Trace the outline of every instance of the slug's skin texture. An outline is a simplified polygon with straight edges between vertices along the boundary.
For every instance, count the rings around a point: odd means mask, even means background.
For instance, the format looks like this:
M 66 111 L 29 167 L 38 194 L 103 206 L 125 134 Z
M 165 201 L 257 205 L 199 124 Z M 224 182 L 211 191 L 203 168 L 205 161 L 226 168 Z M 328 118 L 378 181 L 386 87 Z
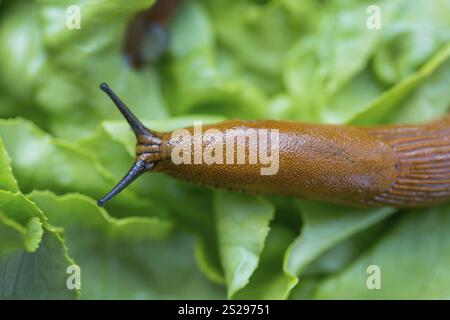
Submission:
M 192 127 L 186 129 L 191 139 L 181 139 L 170 132 L 155 132 L 144 127 L 105 83 L 100 87 L 108 94 L 128 121 L 137 137 L 136 162 L 125 177 L 109 194 L 99 201 L 100 206 L 117 194 L 143 173 L 147 171 L 163 172 L 174 177 L 208 186 L 258 194 L 279 194 L 293 197 L 314 199 L 341 204 L 364 207 L 373 206 L 416 207 L 432 205 L 450 200 L 450 116 L 427 123 L 416 125 L 365 127 L 313 124 L 273 120 L 251 121 L 231 120 L 203 127 L 200 133 Z M 233 134 L 244 135 L 247 129 L 278 130 L 279 152 L 278 171 L 271 175 L 261 175 L 261 169 L 268 166 L 257 162 L 253 164 L 248 163 L 249 145 L 245 139 L 234 139 Z M 195 164 L 193 151 L 190 155 L 190 163 L 175 164 L 172 157 L 173 149 L 195 150 L 195 137 L 204 134 L 207 129 L 217 129 L 210 139 L 199 139 L 202 151 L 214 141 L 219 141 L 225 151 L 228 144 L 234 145 L 235 149 L 244 148 L 246 164 L 237 164 L 235 151 L 233 163 L 226 161 L 222 164 L 200 162 Z
M 279 129 L 279 171 L 273 175 L 261 175 L 260 170 L 263 165 L 259 164 L 216 164 L 174 164 L 170 157 L 172 149 L 179 141 L 171 138 L 171 133 L 155 133 L 161 139 L 160 154 L 147 155 L 147 161 L 156 162 L 153 171 L 163 172 L 175 177 L 209 186 L 260 194 L 278 194 L 296 197 L 316 199 L 345 204 L 363 204 L 368 202 L 389 189 L 396 177 L 396 154 L 387 143 L 370 135 L 367 131 L 356 128 L 328 125 L 317 125 L 292 122 L 270 121 L 244 121 L 234 120 L 203 127 L 204 131 L 210 128 L 219 129 L 225 139 L 230 139 L 225 130 L 260 129 Z M 142 147 L 138 146 L 137 152 L 142 153 Z M 193 134 L 194 128 L 186 128 Z M 203 148 L 208 145 L 204 141 Z M 248 143 L 244 148 L 248 149 Z
M 396 126 L 384 126 L 366 130 L 370 135 L 388 144 L 394 151 L 397 159 L 396 164 L 396 178 L 390 187 L 382 193 L 377 195 L 366 203 L 373 205 L 387 205 L 399 207 L 407 207 L 428 206 L 450 200 L 450 117 L 446 116 L 438 120 L 422 125 Z
M 372 128 L 330 125 L 308 124 L 296 122 L 274 121 L 228 121 L 204 127 L 203 129 L 216 128 L 224 134 L 226 130 L 253 129 L 278 129 L 280 146 L 279 151 L 279 171 L 274 175 L 260 175 L 261 165 L 237 164 L 174 164 L 170 157 L 172 149 L 179 141 L 171 138 L 171 133 L 153 133 L 161 139 L 161 144 L 152 147 L 160 153 L 146 155 L 146 161 L 156 163 L 152 170 L 166 173 L 177 178 L 199 183 L 203 185 L 260 194 L 278 194 L 295 197 L 321 200 L 336 203 L 357 206 L 384 206 L 407 207 L 427 206 L 448 200 L 450 195 L 450 117 L 426 124 L 411 126 L 387 126 Z M 145 147 L 137 145 L 137 153 L 142 153 Z M 186 128 L 193 134 L 193 128 Z M 204 141 L 203 148 L 208 145 Z

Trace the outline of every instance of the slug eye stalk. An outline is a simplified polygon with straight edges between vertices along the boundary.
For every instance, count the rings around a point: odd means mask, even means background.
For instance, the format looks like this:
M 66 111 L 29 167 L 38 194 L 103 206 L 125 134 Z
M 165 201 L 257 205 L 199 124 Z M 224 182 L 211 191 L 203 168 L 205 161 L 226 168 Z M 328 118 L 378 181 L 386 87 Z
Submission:
M 151 169 L 154 165 L 154 163 L 147 163 L 143 160 L 139 160 L 131 167 L 129 171 L 121 181 L 105 196 L 97 202 L 99 206 L 104 206 L 107 201 L 108 201 L 118 194 L 145 172 Z
M 116 106 L 122 114 L 127 121 L 131 128 L 135 134 L 138 141 L 145 140 L 145 142 L 150 143 L 158 144 L 161 142 L 159 138 L 155 137 L 150 130 L 147 129 L 125 104 L 114 92 L 105 82 L 100 85 L 100 89 L 106 93 Z
M 100 87 L 110 98 L 117 107 L 127 121 L 136 136 L 138 142 L 158 144 L 161 142 L 159 138 L 153 135 L 153 133 L 145 127 L 106 83 L 102 83 Z M 154 166 L 154 162 L 145 162 L 145 154 L 141 154 L 125 176 L 109 193 L 97 202 L 99 206 L 104 206 L 107 201 L 108 201 L 118 194 L 145 172 L 151 170 Z

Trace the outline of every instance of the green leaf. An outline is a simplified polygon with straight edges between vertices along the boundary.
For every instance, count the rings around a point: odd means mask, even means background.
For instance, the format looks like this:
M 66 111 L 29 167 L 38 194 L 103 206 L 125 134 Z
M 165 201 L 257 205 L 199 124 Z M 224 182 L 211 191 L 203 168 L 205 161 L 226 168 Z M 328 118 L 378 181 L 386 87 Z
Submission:
M 94 1 L 84 0 L 80 0 L 75 2 L 68 0 L 37 0 L 40 10 L 41 18 L 43 21 L 43 28 L 47 45 L 54 49 L 60 49 L 64 46 L 68 46 L 72 48 L 76 48 L 81 51 L 83 45 L 98 43 L 96 48 L 90 50 L 98 50 L 98 46 L 107 45 L 111 43 L 117 34 L 112 33 L 122 30 L 131 17 L 137 12 L 144 9 L 149 8 L 154 4 L 155 0 L 133 0 L 125 2 L 118 0 L 98 0 Z M 67 8 L 74 4 L 79 7 L 81 14 L 81 28 L 82 32 L 76 29 L 68 28 L 66 21 L 68 16 L 67 12 Z M 98 39 L 101 33 L 105 39 Z
M 232 297 L 235 293 L 246 286 L 250 277 L 256 269 L 260 260 L 260 255 L 269 232 L 269 222 L 273 218 L 274 208 L 268 203 L 254 197 L 222 192 L 215 192 L 214 205 L 219 250 L 227 285 L 228 297 Z
M 185 113 L 204 113 L 225 115 L 229 117 L 248 118 L 262 117 L 266 110 L 266 98 L 262 90 L 248 79 L 236 77 L 229 69 L 222 53 L 215 49 L 214 25 L 218 21 L 212 21 L 204 5 L 197 1 L 184 1 L 178 9 L 170 28 L 173 35 L 170 52 L 173 59 L 172 63 L 164 68 L 170 90 L 166 91 L 166 96 L 172 109 L 176 114 Z M 197 34 L 193 39 L 192 34 Z
M 66 282 L 68 276 L 66 272 L 67 267 L 74 264 L 73 260 L 67 255 L 66 247 L 57 230 L 48 224 L 41 210 L 27 198 L 19 192 L 15 193 L 0 190 L 0 299 L 73 299 L 78 297 L 78 290 L 68 289 Z
M 381 221 L 396 211 L 392 208 L 384 208 L 366 209 L 352 208 L 344 206 L 330 205 L 320 203 L 301 201 L 299 203 L 304 222 L 301 233 L 291 245 L 286 255 L 285 266 L 286 270 L 293 275 L 301 276 L 306 266 L 312 262 L 329 249 L 352 235 L 373 225 Z
M 374 124 L 379 122 L 391 112 L 395 107 L 401 103 L 421 84 L 450 57 L 450 43 L 449 43 L 441 49 L 425 64 L 416 72 L 407 78 L 401 81 L 385 92 L 353 117 L 349 122 L 356 124 Z
M 30 219 L 30 221 L 26 227 L 19 224 L 12 219 L 7 218 L 4 214 L 0 212 L 0 232 L 1 236 L 0 251 L 0 257 L 13 250 L 24 249 L 31 252 L 37 249 L 41 240 L 43 232 L 41 223 L 38 217 Z
M 283 267 L 283 261 L 286 250 L 295 238 L 295 234 L 287 227 L 280 223 L 271 224 L 271 229 L 263 249 L 258 267 L 249 279 L 249 283 L 242 289 L 235 294 L 233 298 L 238 299 L 287 299 L 291 290 L 298 282 L 298 278 L 286 271 Z
M 213 44 L 214 36 L 210 19 L 203 5 L 198 2 L 190 1 L 184 1 L 176 11 L 176 15 L 169 27 L 173 37 L 170 43 L 170 53 L 177 57 L 183 57 L 203 48 L 210 48 Z M 195 33 L 195 37 L 191 36 Z
M 111 104 L 97 86 L 106 80 L 132 107 L 139 116 L 151 114 L 153 118 L 160 118 L 167 115 L 166 105 L 161 95 L 160 80 L 155 70 L 148 69 L 138 73 L 128 65 L 121 55 L 122 35 L 131 17 L 139 11 L 152 5 L 155 0 L 134 0 L 126 3 L 115 0 L 81 1 L 63 1 L 41 0 L 32 2 L 17 2 L 8 7 L 8 15 L 0 25 L 0 68 L 5 71 L 0 75 L 0 84 L 16 99 L 20 99 L 27 107 L 16 108 L 15 115 L 37 118 L 30 109 L 37 108 L 46 113 L 45 119 L 40 120 L 40 125 L 60 137 L 75 138 L 87 136 L 96 128 L 98 121 L 105 118 L 118 118 L 120 114 L 111 112 Z M 80 9 L 81 29 L 72 29 L 67 27 L 67 21 L 71 19 L 68 10 L 72 6 L 76 6 Z
M 35 192 L 29 196 L 46 212 L 49 222 L 62 228 L 71 254 L 77 261 L 81 269 L 81 298 L 89 299 L 101 297 L 105 299 L 179 299 L 218 298 L 223 297 L 223 290 L 207 282 L 197 269 L 193 253 L 192 239 L 179 231 L 176 235 L 170 236 L 171 224 L 157 218 L 136 218 L 132 217 L 118 220 L 110 217 L 89 198 L 79 195 L 66 195 L 61 197 L 45 192 Z
M 46 134 L 27 121 L 16 119 L 18 120 L 0 120 L 0 134 L 10 155 L 13 160 L 12 165 L 21 189 L 25 192 L 29 192 L 35 189 L 48 189 L 60 192 L 80 192 L 98 198 L 105 194 L 118 182 L 95 159 L 92 155 L 82 150 L 72 143 L 54 138 Z M 110 207 L 118 216 L 126 212 L 130 215 L 166 215 L 165 209 L 148 199 L 139 198 L 130 190 L 125 190 Z
M 340 6 L 331 5 L 326 8 L 326 12 L 322 15 L 318 29 L 303 37 L 288 53 L 284 63 L 283 79 L 288 91 L 294 99 L 296 108 L 291 111 L 295 117 L 303 120 L 316 121 L 322 120 L 323 109 L 329 104 L 329 99 L 335 94 L 356 75 L 364 69 L 381 36 L 381 32 L 377 30 L 371 30 L 365 26 L 367 5 L 360 4 L 351 6 Z M 388 5 L 385 11 L 386 15 L 382 18 L 389 22 L 394 6 Z M 357 55 L 353 54 L 355 50 L 359 51 Z
M 329 249 L 325 251 L 315 260 L 311 263 L 307 265 L 302 273 L 302 280 L 305 278 L 320 278 L 340 271 L 356 258 L 370 246 L 379 239 L 380 235 L 382 235 L 388 227 L 390 219 L 388 218 L 378 223 L 361 230 L 338 242 Z M 303 281 L 299 285 L 303 286 Z
M 242 64 L 259 72 L 274 77 L 279 76 L 283 56 L 295 40 L 296 32 L 294 25 L 288 17 L 285 11 L 276 4 L 269 3 L 261 5 L 251 1 L 235 1 L 231 6 L 229 1 L 223 0 L 217 0 L 208 3 L 219 40 L 227 47 Z
M 0 299 L 74 299 L 78 297 L 78 291 L 75 289 L 69 289 L 67 285 L 67 279 L 69 275 L 66 271 L 68 267 L 75 264 L 67 255 L 61 238 L 56 234 L 52 232 L 45 232 L 39 247 L 35 252 L 29 253 L 22 251 L 15 251 L 5 256 L 0 256 Z
M 17 182 L 12 172 L 11 165 L 11 160 L 4 146 L 2 139 L 0 137 L 0 189 L 2 189 L 14 192 L 18 191 L 18 187 Z
M 156 173 L 146 174 L 108 205 L 108 213 L 96 206 L 94 200 L 105 194 L 121 178 L 134 160 L 135 138 L 118 111 L 97 85 L 107 81 L 140 119 L 153 130 L 164 131 L 192 125 L 194 119 L 212 123 L 231 117 L 242 119 L 270 118 L 335 123 L 410 123 L 433 119 L 449 111 L 450 50 L 449 0 L 386 1 L 354 0 L 337 1 L 256 0 L 234 1 L 185 0 L 179 3 L 166 27 L 170 35 L 170 46 L 161 59 L 138 70 L 131 67 L 123 53 L 124 32 L 135 14 L 151 7 L 155 0 L 60 0 L 0 1 L 0 117 L 20 117 L 25 120 L 0 120 L 0 298 L 78 298 L 79 292 L 67 289 L 67 267 L 75 264 L 66 252 L 72 253 L 81 269 L 81 298 L 169 299 L 190 298 L 276 299 L 335 298 L 447 298 L 446 207 L 406 211 L 390 218 L 393 208 L 357 209 L 300 200 L 298 209 L 293 200 L 282 197 L 269 203 L 254 197 L 215 192 Z M 367 263 L 379 264 L 382 274 L 382 290 L 367 290 Z M 370 4 L 381 8 L 381 30 L 366 28 Z M 70 4 L 81 8 L 81 29 L 71 29 L 66 26 Z M 42 189 L 24 197 L 23 193 Z
M 5 217 L 14 221 L 25 228 L 34 218 L 38 218 L 42 223 L 45 223 L 46 219 L 41 210 L 34 205 L 29 199 L 19 192 L 13 193 L 9 191 L 0 190 L 0 207 Z
M 301 282 L 297 284 L 297 286 L 293 288 L 290 294 L 289 299 L 292 300 L 309 300 L 313 299 L 314 293 L 314 292 L 319 284 L 320 278 L 318 279 L 314 277 L 302 277 Z
M 324 107 L 321 117 L 322 122 L 336 124 L 346 124 L 352 117 L 366 106 L 368 102 L 372 101 L 377 98 L 383 93 L 384 87 L 377 82 L 369 71 L 366 69 L 355 76 L 336 93 Z
M 42 33 L 37 18 L 37 12 L 35 4 L 31 2 L 15 1 L 14 4 L 8 6 L 8 14 L 2 16 L 0 24 L 0 68 L 2 71 L 0 74 L 0 85 L 4 87 L 8 93 L 13 94 L 18 98 L 25 100 L 36 86 L 36 81 L 42 73 L 45 63 L 45 53 L 43 48 Z
M 382 44 L 375 53 L 372 65 L 375 75 L 385 84 L 392 85 L 404 79 L 412 74 L 422 65 L 441 47 L 450 40 L 449 23 L 447 15 L 450 9 L 448 1 L 439 0 L 434 3 L 432 9 L 429 5 L 429 1 L 425 0 L 418 0 L 413 3 L 408 1 L 404 2 L 395 18 L 395 22 L 388 28 L 383 28 L 384 32 Z M 382 7 L 381 10 L 386 9 Z
M 433 120 L 448 113 L 450 102 L 450 92 L 448 89 L 448 85 L 450 82 L 450 60 L 448 60 L 435 72 L 414 92 L 401 104 L 398 106 L 386 117 L 385 122 L 392 123 L 418 123 Z
M 0 123 L 0 134 L 10 155 L 13 160 L 13 166 L 16 175 L 21 184 L 21 189 L 25 191 L 30 191 L 34 188 L 49 188 L 64 191 L 77 187 L 89 193 L 107 180 L 96 169 L 88 155 L 78 151 L 65 142 L 55 140 L 50 136 L 46 134 L 30 123 L 24 120 L 16 119 L 18 120 L 2 120 Z M 80 180 L 80 173 L 84 177 Z
M 177 224 L 195 234 L 197 238 L 196 245 L 196 257 L 203 272 L 213 281 L 219 283 L 223 283 L 223 277 L 218 255 L 213 215 L 211 215 L 212 208 L 209 190 L 187 184 L 157 173 L 153 173 L 142 177 L 131 186 L 141 197 L 151 197 L 168 207 L 171 218 L 175 220 Z M 94 153 L 96 157 L 110 172 L 114 174 L 117 180 L 121 178 L 134 159 L 132 147 L 136 139 L 125 122 L 107 121 L 102 124 L 96 135 L 84 140 L 80 143 L 81 147 Z M 192 126 L 195 121 L 200 121 L 204 124 L 214 123 L 223 120 L 223 117 L 211 116 L 186 116 L 154 121 L 143 121 L 147 126 L 157 131 L 167 131 L 181 127 Z M 111 154 L 114 154 L 114 161 L 111 161 Z M 180 203 L 185 204 L 180 207 Z
M 449 205 L 444 205 L 432 208 L 406 211 L 392 221 L 393 224 L 383 237 L 360 257 L 344 270 L 336 275 L 328 278 L 320 284 L 315 297 L 322 299 L 331 299 L 338 297 L 345 299 L 449 299 L 448 289 L 449 277 L 448 269 L 449 257 L 448 259 L 450 218 L 448 214 L 450 209 Z M 373 265 L 378 266 L 380 271 L 381 289 L 369 289 L 366 283 L 372 284 L 373 271 L 368 271 L 368 267 Z

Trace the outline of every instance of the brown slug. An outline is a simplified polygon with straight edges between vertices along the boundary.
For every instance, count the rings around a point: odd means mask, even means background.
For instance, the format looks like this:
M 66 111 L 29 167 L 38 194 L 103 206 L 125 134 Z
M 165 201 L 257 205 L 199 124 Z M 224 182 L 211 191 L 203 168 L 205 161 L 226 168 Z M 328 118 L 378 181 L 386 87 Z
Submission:
M 170 38 L 168 30 L 168 25 L 180 4 L 180 0 L 157 0 L 150 8 L 139 13 L 135 16 L 129 24 L 125 33 L 124 40 L 123 51 L 129 63 L 136 69 L 140 69 L 149 63 L 157 61 L 167 50 L 169 46 L 169 42 Z
M 102 206 L 146 171 L 163 172 L 174 177 L 214 187 L 248 192 L 256 194 L 278 194 L 294 197 L 314 199 L 355 206 L 393 206 L 398 208 L 428 206 L 450 200 L 450 117 L 446 116 L 438 120 L 418 125 L 390 125 L 375 127 L 360 127 L 340 125 L 312 124 L 298 122 L 267 120 L 249 121 L 231 120 L 203 127 L 199 134 L 193 126 L 182 130 L 190 138 L 182 139 L 173 132 L 155 132 L 146 128 L 131 112 L 107 85 L 103 83 L 100 88 L 111 98 L 128 122 L 137 137 L 136 161 L 128 173 L 111 192 L 97 203 Z M 266 160 L 269 153 L 278 161 L 272 173 L 268 175 L 268 161 L 249 161 L 255 147 L 263 147 Z M 241 147 L 244 153 L 233 152 L 225 158 L 217 152 L 229 146 Z M 200 151 L 212 150 L 212 159 L 197 157 Z M 269 137 L 273 131 L 276 138 L 261 145 L 262 137 Z M 251 141 L 249 132 L 259 132 L 258 141 Z M 184 154 L 193 148 L 194 154 Z M 209 131 L 206 139 L 203 134 Z M 178 154 L 178 159 L 174 158 L 174 154 Z M 180 158 L 186 160 L 180 163 Z

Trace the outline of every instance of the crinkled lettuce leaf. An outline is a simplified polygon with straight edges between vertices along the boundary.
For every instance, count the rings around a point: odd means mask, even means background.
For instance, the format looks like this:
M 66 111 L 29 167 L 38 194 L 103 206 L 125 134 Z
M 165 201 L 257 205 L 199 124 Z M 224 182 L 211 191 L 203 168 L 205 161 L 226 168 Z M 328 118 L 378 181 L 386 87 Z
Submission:
M 117 220 L 110 217 L 90 199 L 81 195 L 71 194 L 59 197 L 47 192 L 35 192 L 29 196 L 45 211 L 50 222 L 63 228 L 65 238 L 72 256 L 79 262 L 82 276 L 81 283 L 81 297 L 85 299 L 94 299 L 100 297 L 107 299 L 182 299 L 219 298 L 223 297 L 223 290 L 207 281 L 197 268 L 194 259 L 192 238 L 182 233 L 172 234 L 172 224 L 157 218 L 145 218 L 133 217 Z
M 0 120 L 0 135 L 13 161 L 12 166 L 19 181 L 20 189 L 27 193 L 35 189 L 49 189 L 59 193 L 70 192 L 82 192 L 98 198 L 107 192 L 117 182 L 112 176 L 100 163 L 96 162 L 93 156 L 70 141 L 57 139 L 42 131 L 31 123 L 23 119 Z M 164 208 L 150 199 L 139 197 L 129 189 L 121 195 L 111 209 L 118 216 L 131 209 L 134 215 L 158 215 L 162 216 L 166 214 Z M 132 210 L 129 205 L 134 206 Z
M 48 224 L 47 219 L 41 209 L 27 197 L 19 191 L 9 163 L 9 157 L 3 145 L 0 142 L 0 161 L 2 165 L 2 179 L 3 183 L 0 187 L 0 299 L 73 299 L 79 297 L 79 292 L 76 288 L 68 289 L 66 268 L 75 264 L 68 252 L 59 230 Z M 4 184 L 9 180 L 10 184 Z
M 147 126 L 161 132 L 192 125 L 195 119 L 209 124 L 229 118 L 253 119 L 270 118 L 343 124 L 416 123 L 448 113 L 450 69 L 450 6 L 447 0 L 390 1 L 238 0 L 183 0 L 168 26 L 171 44 L 162 59 L 138 71 L 131 67 L 122 53 L 124 30 L 135 14 L 154 5 L 154 0 L 38 0 L 0 2 L 0 281 L 0 298 L 111 299 L 204 299 L 419 298 L 448 298 L 449 276 L 446 266 L 446 235 L 450 233 L 448 205 L 400 212 L 391 208 L 363 209 L 278 197 L 256 197 L 206 189 L 159 174 L 146 174 L 101 210 L 94 203 L 120 179 L 134 161 L 134 137 L 116 109 L 97 86 L 107 81 Z M 382 290 L 368 290 L 366 285 L 368 265 L 380 266 Z M 76 4 L 81 10 L 81 30 L 66 28 L 67 6 Z M 67 288 L 67 266 L 78 265 L 81 271 L 81 290 Z M 367 29 L 368 5 L 378 5 L 381 13 L 381 29 Z
M 251 276 L 257 268 L 264 245 L 269 232 L 269 225 L 274 213 L 274 208 L 268 203 L 266 203 L 257 198 L 221 192 L 216 192 L 214 199 L 214 206 L 216 225 L 216 230 L 220 255 L 227 285 L 228 297 L 232 297 L 234 294 L 247 285 Z
M 329 249 L 350 236 L 379 222 L 396 211 L 392 208 L 358 209 L 338 206 L 324 205 L 320 203 L 302 201 L 299 205 L 303 220 L 302 232 L 292 243 L 288 250 L 285 263 L 285 267 L 291 274 L 296 275 L 300 274 L 308 265 Z
M 322 299 L 332 299 L 337 296 L 344 299 L 448 299 L 449 295 L 447 285 L 449 281 L 447 269 L 448 261 L 448 247 L 449 209 L 448 204 L 434 208 L 418 210 L 409 210 L 401 213 L 382 237 L 365 252 L 342 271 L 322 281 L 316 290 L 315 297 Z M 379 267 L 380 290 L 367 288 L 368 275 L 374 275 L 369 266 L 375 266 Z

